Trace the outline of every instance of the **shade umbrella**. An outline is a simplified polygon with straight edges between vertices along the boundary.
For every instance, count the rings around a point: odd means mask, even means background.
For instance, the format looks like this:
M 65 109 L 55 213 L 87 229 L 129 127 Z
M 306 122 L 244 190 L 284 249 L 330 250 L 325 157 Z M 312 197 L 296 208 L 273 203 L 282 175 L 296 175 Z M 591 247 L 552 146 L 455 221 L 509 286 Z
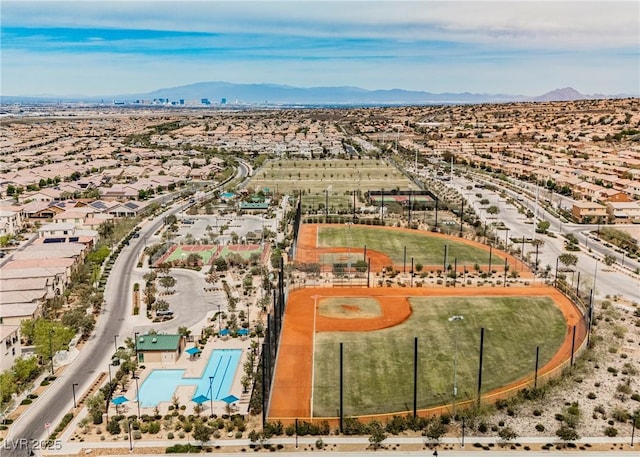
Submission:
M 192 401 L 198 404 L 201 404 L 210 399 L 207 396 L 203 395 L 198 395 L 192 399 Z
M 117 406 L 129 401 L 125 396 L 119 396 L 112 399 L 111 402 Z
M 228 395 L 228 396 L 221 399 L 224 402 L 228 404 L 235 402 L 239 400 L 239 398 L 234 395 Z
M 243 336 L 245 336 L 249 334 L 249 330 L 244 328 L 237 330 L 238 335 Z
M 229 329 L 222 329 L 221 331 L 220 329 L 219 335 L 222 336 L 228 336 L 230 333 Z
M 116 413 L 118 413 L 118 406 L 125 403 L 129 401 L 127 397 L 123 396 L 119 396 L 114 398 L 110 401 L 115 405 L 116 409 Z
M 196 347 L 187 348 L 185 352 L 187 353 L 192 357 L 202 352 L 199 348 Z

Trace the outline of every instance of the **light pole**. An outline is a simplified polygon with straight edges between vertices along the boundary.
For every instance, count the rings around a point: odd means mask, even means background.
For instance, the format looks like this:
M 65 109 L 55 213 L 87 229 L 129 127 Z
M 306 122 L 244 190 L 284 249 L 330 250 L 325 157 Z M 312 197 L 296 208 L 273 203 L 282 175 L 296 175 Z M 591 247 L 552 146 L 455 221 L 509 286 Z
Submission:
M 453 414 L 455 418 L 456 412 L 456 408 L 457 386 L 457 369 L 458 335 L 458 327 L 456 324 L 454 334 L 454 346 L 455 344 L 454 353 L 454 366 L 453 389 Z M 455 322 L 463 320 L 465 318 L 461 315 L 455 315 L 448 318 L 449 322 Z
M 221 317 L 220 306 L 219 304 L 217 305 L 218 311 L 218 320 L 219 326 L 218 331 L 220 335 L 221 327 Z
M 348 233 L 348 238 L 347 243 L 348 247 L 347 268 L 347 277 L 349 277 L 350 273 L 351 266 L 350 249 L 351 236 L 350 235 L 350 228 L 352 224 L 351 222 L 347 222 L 346 224 Z
M 128 429 L 129 439 L 130 451 L 134 450 L 133 449 L 132 441 L 131 426 L 131 420 L 129 417 L 128 422 Z
M 140 412 L 140 407 L 139 390 L 139 386 L 138 381 L 139 377 L 136 375 L 135 375 L 131 377 L 135 380 L 136 386 L 136 395 L 137 405 L 138 419 L 139 419 L 141 415 Z
M 213 378 L 212 376 L 209 377 L 210 387 L 210 417 L 214 416 L 213 415 L 213 392 L 212 388 Z
M 134 340 L 135 346 L 134 344 L 135 351 L 136 365 L 138 362 L 138 338 L 139 332 L 134 332 Z
M 73 383 L 72 385 L 72 389 L 73 399 L 74 409 L 76 409 L 77 408 L 75 392 L 75 387 L 78 386 L 78 383 Z
M 510 229 L 507 228 L 506 230 L 505 237 L 505 251 L 508 252 L 508 234 L 510 230 Z
M 312 347 L 315 352 L 315 341 L 317 313 L 317 303 L 320 296 L 316 294 L 311 297 L 314 301 L 314 306 L 313 329 L 313 334 Z M 314 363 L 311 364 L 312 374 L 311 372 L 312 387 L 312 394 L 310 400 L 310 407 L 311 417 L 313 417 L 313 383 L 315 372 L 315 365 Z

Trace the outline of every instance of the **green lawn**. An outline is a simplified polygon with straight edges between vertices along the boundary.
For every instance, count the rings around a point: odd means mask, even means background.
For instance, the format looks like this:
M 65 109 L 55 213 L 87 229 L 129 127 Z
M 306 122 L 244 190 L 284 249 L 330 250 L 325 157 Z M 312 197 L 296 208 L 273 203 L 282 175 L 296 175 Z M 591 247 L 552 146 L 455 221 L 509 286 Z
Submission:
M 540 367 L 550 359 L 564 340 L 567 326 L 560 311 L 548 297 L 416 297 L 410 299 L 414 314 L 403 324 L 389 329 L 367 332 L 326 332 L 316 334 L 314 394 L 314 416 L 336 416 L 339 405 L 339 342 L 344 343 L 344 363 L 345 415 L 356 415 L 396 412 L 411 410 L 413 403 L 413 348 L 415 335 L 419 338 L 418 386 L 418 408 L 450 403 L 452 399 L 455 334 L 458 342 L 458 360 L 457 367 L 458 401 L 476 398 L 479 356 L 480 327 L 485 327 L 483 392 L 510 383 L 534 371 L 536 346 L 540 345 Z M 448 318 L 453 315 L 465 316 L 461 321 L 449 322 Z
M 263 167 L 257 170 L 247 187 L 259 190 L 265 188 L 288 194 L 299 191 L 303 191 L 303 206 L 308 210 L 317 209 L 320 204 L 324 206 L 325 202 L 325 191 L 329 189 L 329 206 L 336 209 L 352 207 L 353 197 L 348 195 L 356 189 L 363 193 L 370 190 L 391 189 L 419 189 L 410 180 L 395 167 L 381 160 L 371 159 L 363 159 L 345 160 L 341 159 L 323 160 L 301 160 L 279 160 L 266 162 Z
M 448 245 L 447 263 L 453 265 L 456 258 L 458 265 L 488 265 L 490 252 L 462 242 L 447 240 L 443 238 L 432 236 L 424 232 L 418 232 L 412 233 L 379 229 L 364 228 L 353 225 L 348 227 L 319 227 L 319 247 L 353 247 L 362 249 L 366 245 L 368 249 L 379 251 L 389 256 L 395 264 L 402 264 L 404 256 L 404 247 L 407 247 L 407 264 L 410 265 L 410 258 L 414 257 L 414 264 L 431 265 L 443 265 L 445 245 Z M 503 265 L 505 258 L 498 256 L 495 251 L 492 255 L 492 265 Z

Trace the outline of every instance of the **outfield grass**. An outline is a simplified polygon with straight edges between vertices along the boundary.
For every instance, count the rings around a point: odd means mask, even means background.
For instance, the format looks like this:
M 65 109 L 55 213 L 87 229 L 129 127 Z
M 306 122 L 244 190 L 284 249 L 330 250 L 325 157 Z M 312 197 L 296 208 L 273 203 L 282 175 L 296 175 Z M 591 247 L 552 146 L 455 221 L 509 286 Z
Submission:
M 448 245 L 447 262 L 453 265 L 456 258 L 458 265 L 488 265 L 489 259 L 489 252 L 474 246 L 461 242 L 449 240 L 439 237 L 431 236 L 427 233 L 419 232 L 384 231 L 384 228 L 376 229 L 358 227 L 356 224 L 348 227 L 324 226 L 319 226 L 318 247 L 352 247 L 362 249 L 365 244 L 367 248 L 387 254 L 395 264 L 402 264 L 404 259 L 404 246 L 407 250 L 407 264 L 411 264 L 409 259 L 414 258 L 414 264 L 431 265 L 444 265 L 444 245 Z M 500 265 L 504 264 L 504 258 L 493 252 L 492 257 L 492 265 Z
M 457 379 L 459 401 L 476 398 L 479 356 L 480 327 L 485 327 L 483 382 L 483 392 L 505 385 L 533 372 L 535 367 L 536 346 L 540 346 L 540 367 L 550 360 L 562 343 L 567 330 L 564 318 L 551 299 L 541 297 L 416 297 L 410 299 L 414 313 L 404 324 L 387 329 L 368 332 L 324 332 L 316 334 L 314 393 L 314 416 L 336 416 L 339 405 L 339 342 L 344 343 L 344 406 L 346 415 L 360 415 L 412 410 L 413 401 L 413 348 L 415 335 L 419 338 L 418 387 L 418 407 L 422 408 L 451 403 L 453 390 L 453 372 L 456 335 L 458 344 Z M 453 315 L 465 316 L 461 321 L 449 322 L 448 318 Z

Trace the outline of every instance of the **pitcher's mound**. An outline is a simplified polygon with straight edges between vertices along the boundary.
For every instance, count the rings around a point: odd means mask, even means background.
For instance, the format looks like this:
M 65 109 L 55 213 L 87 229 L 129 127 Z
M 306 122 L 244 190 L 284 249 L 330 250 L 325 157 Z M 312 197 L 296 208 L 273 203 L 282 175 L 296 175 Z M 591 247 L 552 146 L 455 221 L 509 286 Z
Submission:
M 318 311 L 320 315 L 328 318 L 349 319 L 358 319 L 377 318 L 382 316 L 382 309 L 378 300 L 374 298 L 346 297 L 328 297 L 322 299 L 318 304 Z

